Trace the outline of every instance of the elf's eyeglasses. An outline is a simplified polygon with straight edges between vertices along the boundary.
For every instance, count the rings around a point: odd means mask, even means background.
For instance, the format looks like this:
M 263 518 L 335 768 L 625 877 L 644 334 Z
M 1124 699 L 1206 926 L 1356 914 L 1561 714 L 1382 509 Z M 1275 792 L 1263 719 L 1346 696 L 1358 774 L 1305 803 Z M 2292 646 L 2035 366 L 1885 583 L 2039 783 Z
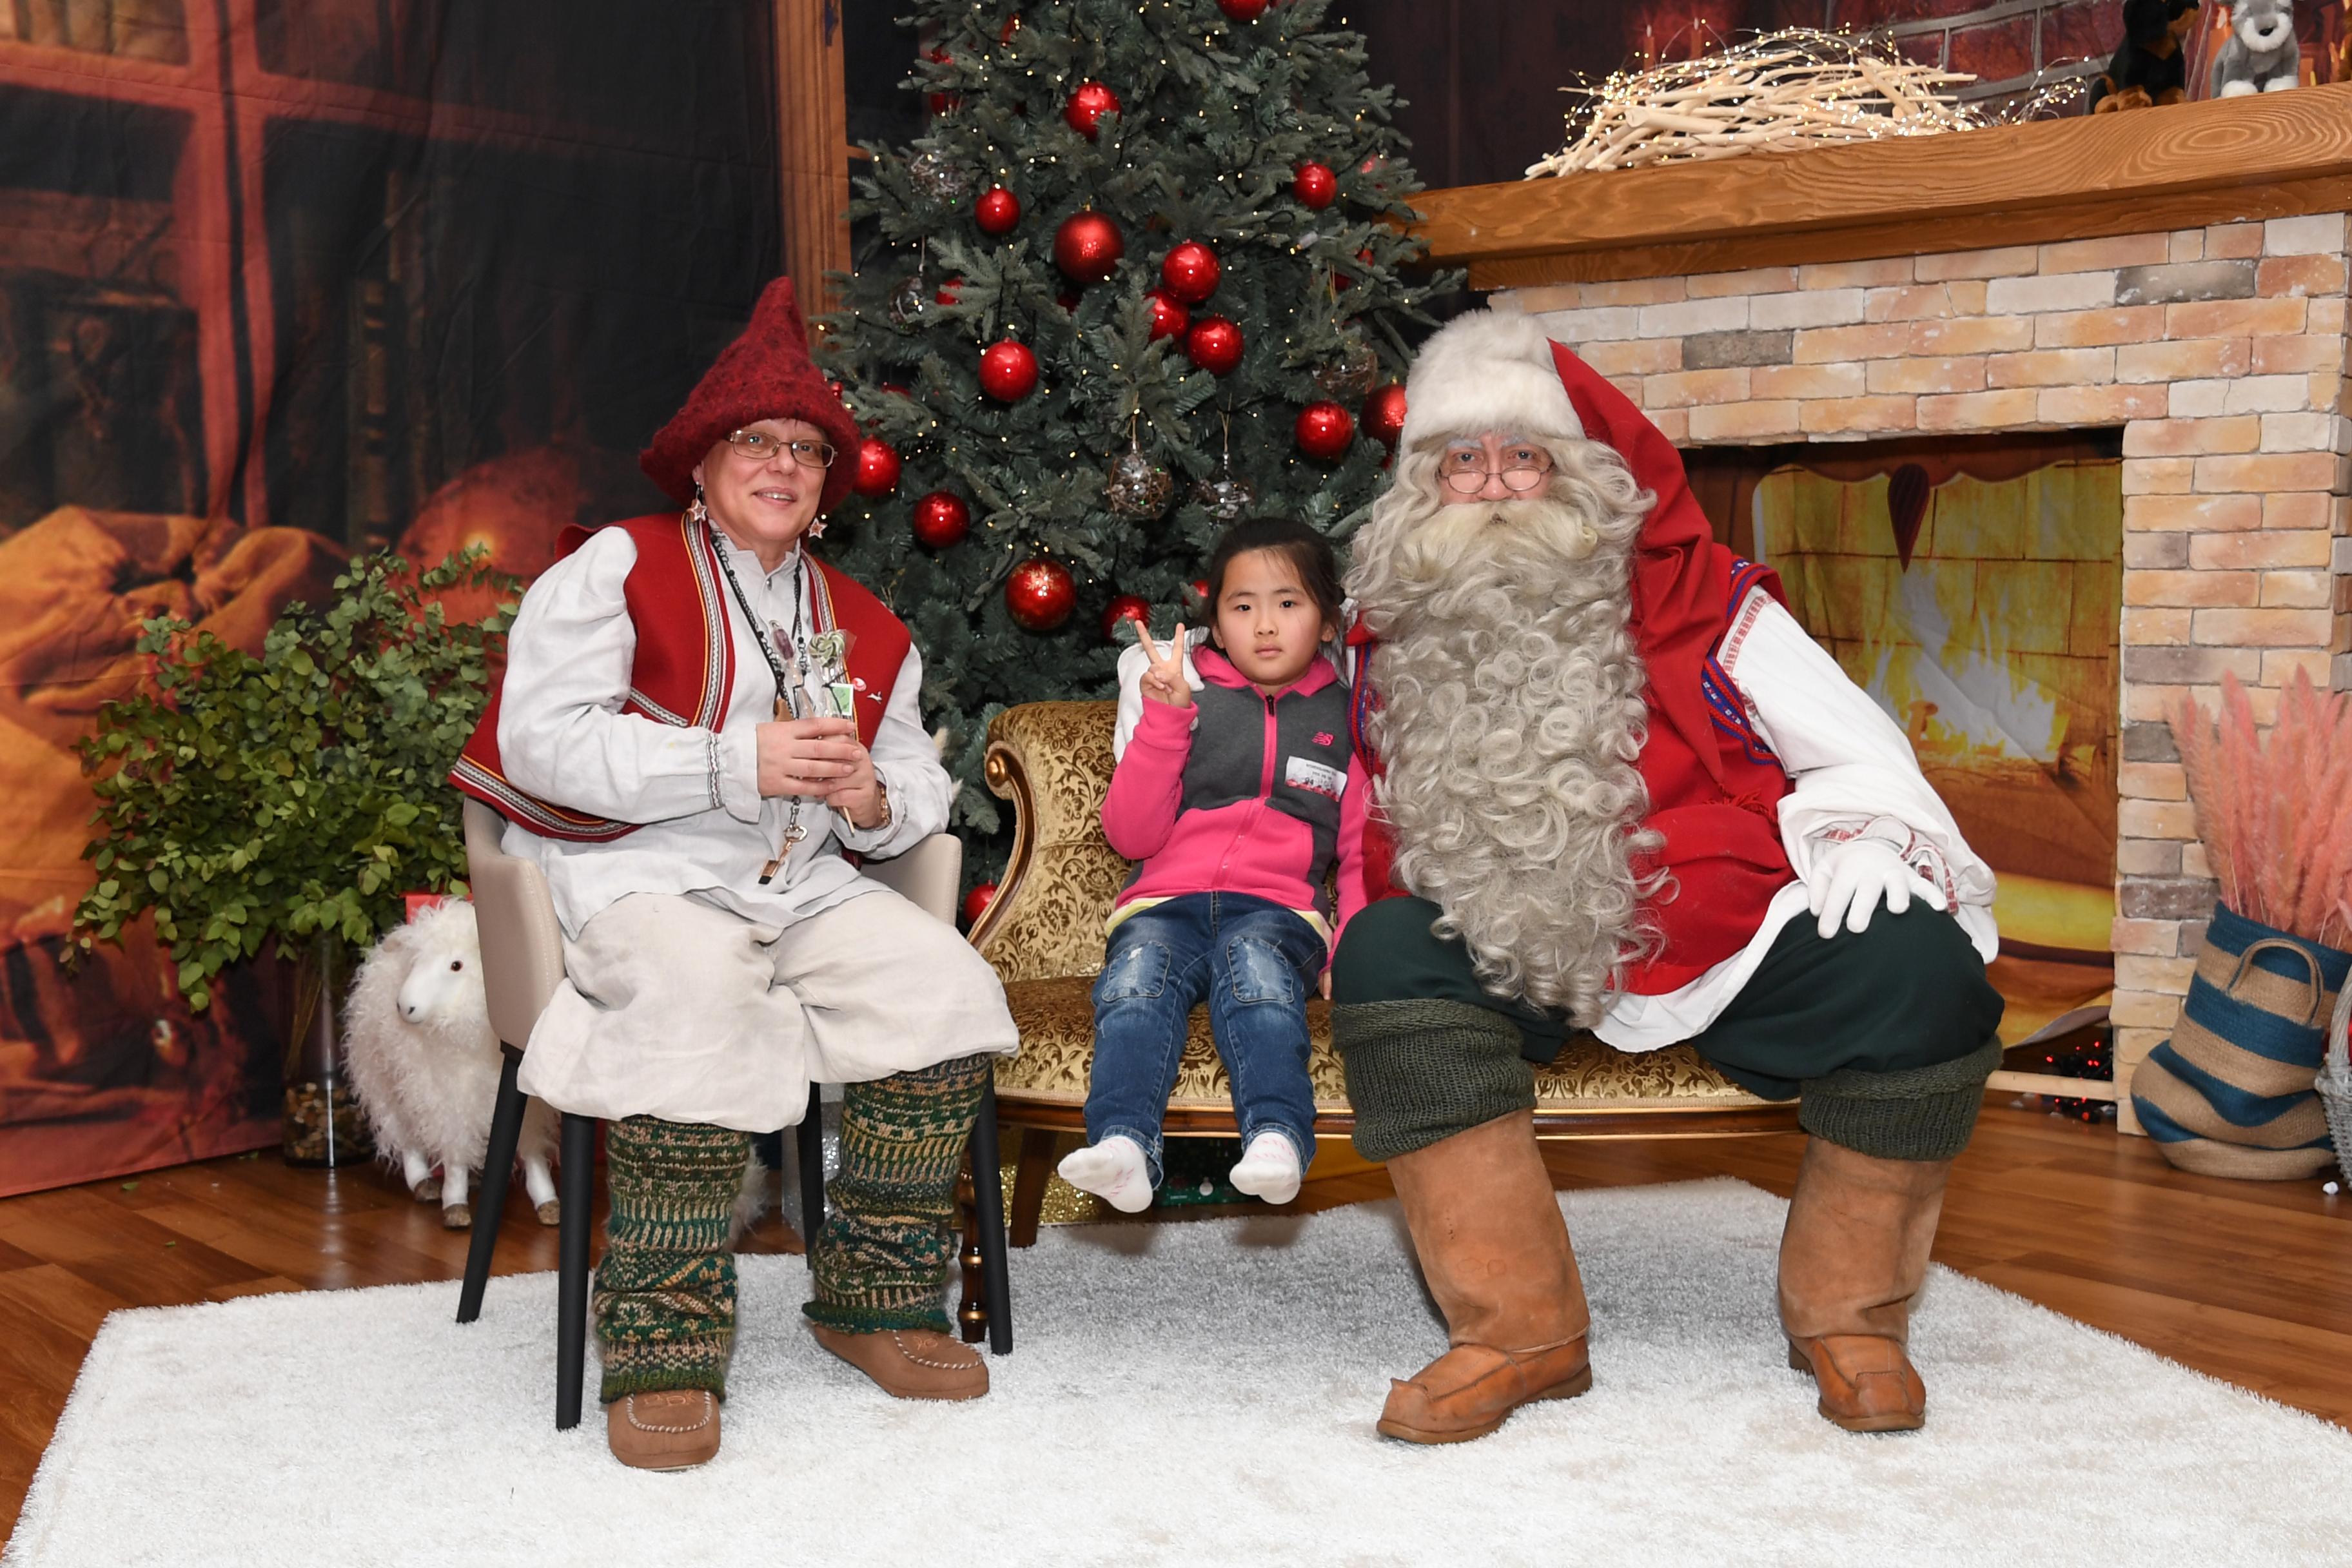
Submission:
M 766 462 L 782 451 L 789 451 L 793 461 L 803 468 L 828 468 L 835 457 L 835 447 L 823 440 L 803 439 L 787 441 L 778 437 L 757 431 L 738 430 L 726 437 L 727 443 L 739 454 L 756 462 Z
M 1457 495 L 1473 496 L 1483 490 L 1490 478 L 1500 476 L 1507 489 L 1516 494 L 1528 494 L 1540 488 L 1548 479 L 1553 464 L 1549 453 L 1538 447 L 1513 447 L 1500 453 L 1501 467 L 1495 468 L 1486 467 L 1483 450 L 1468 447 L 1450 449 L 1440 458 L 1440 476 L 1446 488 Z

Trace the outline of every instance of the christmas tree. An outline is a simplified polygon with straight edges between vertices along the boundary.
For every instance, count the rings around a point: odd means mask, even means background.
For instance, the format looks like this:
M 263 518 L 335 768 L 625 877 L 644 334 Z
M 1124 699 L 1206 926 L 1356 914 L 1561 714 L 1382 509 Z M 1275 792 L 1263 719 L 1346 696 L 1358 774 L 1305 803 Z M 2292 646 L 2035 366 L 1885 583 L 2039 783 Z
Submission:
M 865 431 L 856 492 L 835 515 L 824 550 L 905 617 L 926 658 L 925 711 L 947 727 L 946 762 L 961 783 L 955 821 L 974 840 L 999 834 L 997 805 L 980 782 L 987 719 L 1002 705 L 1113 694 L 1116 658 L 1138 614 L 1159 634 L 1206 618 L 1195 585 L 1217 533 L 1244 515 L 1297 516 L 1343 540 L 1377 494 L 1402 416 L 1402 376 L 1430 293 L 1453 282 L 1401 278 L 1419 248 L 1402 231 L 1417 185 L 1391 119 L 1393 94 L 1369 82 L 1360 37 L 1326 25 L 1326 0 L 923 0 L 914 19 L 930 44 L 908 88 L 927 95 L 929 130 L 908 147 L 874 147 L 851 214 L 859 244 L 823 351 Z M 970 876 L 988 877 L 1000 858 L 975 843 Z

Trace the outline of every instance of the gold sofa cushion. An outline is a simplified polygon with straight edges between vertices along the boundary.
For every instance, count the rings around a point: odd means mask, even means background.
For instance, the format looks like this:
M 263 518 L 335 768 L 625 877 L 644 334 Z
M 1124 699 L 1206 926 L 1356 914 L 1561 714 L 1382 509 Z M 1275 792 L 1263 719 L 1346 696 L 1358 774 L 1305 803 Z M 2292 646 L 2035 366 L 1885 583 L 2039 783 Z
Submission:
M 1539 1110 L 1575 1110 L 1621 1106 L 1628 1100 L 1669 1101 L 1679 1107 L 1754 1107 L 1764 1103 L 1723 1078 L 1685 1045 L 1641 1054 L 1616 1051 L 1586 1034 L 1573 1037 L 1552 1065 L 1536 1069 Z M 1087 1095 L 1092 1047 L 1091 978 L 1081 976 L 1007 983 L 1007 998 L 1023 1042 L 1019 1056 L 1001 1060 L 996 1070 L 999 1097 L 1033 1104 L 1082 1106 Z M 1191 1016 L 1187 1042 L 1170 1106 L 1171 1111 L 1231 1112 L 1231 1087 L 1213 1043 L 1206 1007 L 1196 1007 Z M 1307 1005 L 1312 1044 L 1309 1068 L 1318 1117 L 1351 1118 L 1340 1061 L 1331 1047 L 1328 1004 L 1317 998 Z

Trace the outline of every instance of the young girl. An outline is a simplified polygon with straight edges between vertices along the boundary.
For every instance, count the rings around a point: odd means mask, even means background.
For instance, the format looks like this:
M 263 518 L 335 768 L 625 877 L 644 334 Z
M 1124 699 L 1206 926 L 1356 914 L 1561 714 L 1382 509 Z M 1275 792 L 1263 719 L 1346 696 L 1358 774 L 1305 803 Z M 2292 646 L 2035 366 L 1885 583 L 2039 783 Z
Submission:
M 1207 644 L 1189 640 L 1181 623 L 1164 648 L 1145 637 L 1121 658 L 1118 761 L 1101 816 L 1110 846 L 1139 866 L 1111 914 L 1105 964 L 1095 989 L 1096 1047 L 1086 1113 L 1089 1143 L 1061 1161 L 1061 1175 L 1127 1213 L 1146 1208 L 1160 1178 L 1161 1121 L 1182 1058 L 1190 1010 L 1203 999 L 1230 1080 L 1245 1152 L 1229 1175 L 1234 1187 L 1274 1204 L 1292 1199 L 1313 1150 L 1306 998 L 1324 973 L 1336 934 L 1323 892 L 1336 856 L 1351 860 L 1360 836 L 1340 835 L 1342 802 L 1351 785 L 1347 689 L 1320 647 L 1337 637 L 1341 609 L 1337 567 L 1328 541 L 1302 522 L 1259 519 L 1235 524 L 1216 545 L 1206 576 L 1214 625 Z M 1356 867 L 1342 865 L 1340 921 L 1362 900 Z

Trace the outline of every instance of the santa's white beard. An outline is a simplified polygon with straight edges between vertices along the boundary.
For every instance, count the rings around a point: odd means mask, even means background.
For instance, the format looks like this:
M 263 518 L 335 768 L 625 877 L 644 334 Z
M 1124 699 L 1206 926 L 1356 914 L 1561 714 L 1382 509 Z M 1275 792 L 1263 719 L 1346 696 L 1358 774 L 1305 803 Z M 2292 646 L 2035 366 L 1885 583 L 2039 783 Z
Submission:
M 1443 507 L 1387 497 L 1358 544 L 1350 583 L 1381 644 L 1370 669 L 1378 701 L 1370 737 L 1385 770 L 1373 796 L 1395 837 L 1395 881 L 1443 908 L 1439 933 L 1462 937 L 1488 991 L 1565 1012 L 1582 1026 L 1597 1020 L 1622 964 L 1644 945 L 1632 853 L 1649 847 L 1636 830 L 1647 805 L 1636 762 L 1643 738 L 1644 672 L 1629 627 L 1631 546 L 1644 500 L 1625 479 L 1622 485 L 1559 487 L 1543 499 Z

